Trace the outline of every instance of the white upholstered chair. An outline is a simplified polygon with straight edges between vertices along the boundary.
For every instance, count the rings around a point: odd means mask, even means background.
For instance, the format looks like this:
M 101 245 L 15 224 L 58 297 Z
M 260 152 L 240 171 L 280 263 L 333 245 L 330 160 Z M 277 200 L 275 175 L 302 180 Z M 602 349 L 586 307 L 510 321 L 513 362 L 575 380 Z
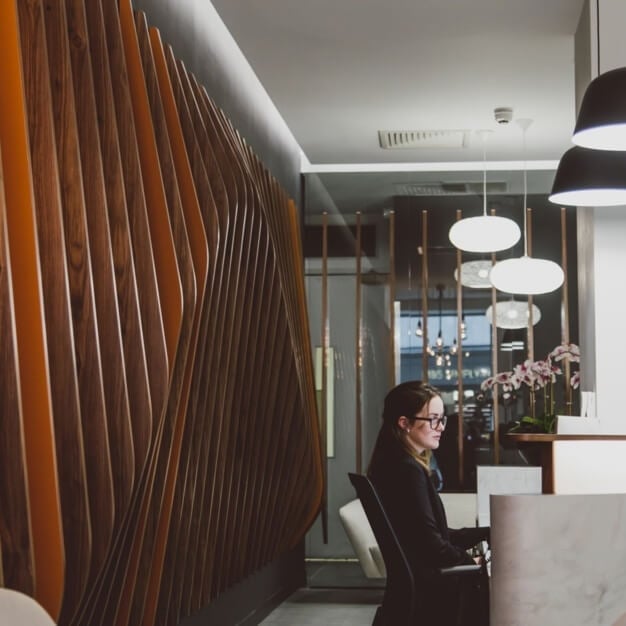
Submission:
M 386 571 L 382 555 L 368 520 L 362 507 L 360 500 L 356 499 L 339 508 L 339 515 L 366 578 L 386 578 Z M 446 512 L 449 528 L 472 527 L 476 525 L 477 513 L 477 501 L 475 493 L 440 493 Z
M 386 578 L 386 572 L 383 559 L 369 522 L 359 499 L 355 499 L 340 508 L 339 515 L 349 540 L 352 545 L 366 578 Z
M 20 592 L 13 590 L 4 588 L 0 588 L 0 626 L 55 626 L 55 623 L 42 607 L 32 598 Z

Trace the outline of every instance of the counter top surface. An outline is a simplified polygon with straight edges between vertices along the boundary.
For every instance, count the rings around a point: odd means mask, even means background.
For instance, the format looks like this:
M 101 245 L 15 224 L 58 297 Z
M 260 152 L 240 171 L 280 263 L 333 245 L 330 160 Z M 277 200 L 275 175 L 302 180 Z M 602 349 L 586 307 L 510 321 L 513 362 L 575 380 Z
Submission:
M 521 433 L 507 433 L 505 436 L 515 441 L 526 442 L 547 443 L 555 441 L 580 440 L 591 440 L 595 441 L 602 440 L 626 440 L 626 434 L 622 435 L 614 434 L 575 434 Z

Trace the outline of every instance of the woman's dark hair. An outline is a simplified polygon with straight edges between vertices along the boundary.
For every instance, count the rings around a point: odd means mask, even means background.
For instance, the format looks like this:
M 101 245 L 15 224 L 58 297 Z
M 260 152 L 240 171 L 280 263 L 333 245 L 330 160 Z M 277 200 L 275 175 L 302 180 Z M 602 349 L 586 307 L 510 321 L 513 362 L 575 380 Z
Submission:
M 390 390 L 385 398 L 382 418 L 383 420 L 371 458 L 368 473 L 379 463 L 384 463 L 386 458 L 404 453 L 411 455 L 419 463 L 429 471 L 430 451 L 426 451 L 422 454 L 418 454 L 408 442 L 402 429 L 398 424 L 398 418 L 403 416 L 412 421 L 434 397 L 440 396 L 438 389 L 424 382 L 416 380 L 402 383 Z

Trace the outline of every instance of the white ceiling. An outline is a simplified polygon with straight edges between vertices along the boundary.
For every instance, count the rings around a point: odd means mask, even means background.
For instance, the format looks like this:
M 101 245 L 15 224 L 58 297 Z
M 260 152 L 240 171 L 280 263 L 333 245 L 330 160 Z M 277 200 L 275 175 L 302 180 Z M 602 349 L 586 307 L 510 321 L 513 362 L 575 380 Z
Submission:
M 527 133 L 527 160 L 558 160 L 569 144 L 574 121 L 574 35 L 584 0 L 313 0 L 306 2 L 282 0 L 212 0 L 216 8 L 312 165 L 384 163 L 478 162 L 482 160 L 482 143 L 472 131 L 468 148 L 384 150 L 378 144 L 378 130 L 396 130 L 493 129 L 487 144 L 488 161 L 523 160 L 522 133 L 518 125 L 497 126 L 492 113 L 496 106 L 513 106 L 514 117 L 534 120 Z
M 308 159 L 306 218 L 315 221 L 315 214 L 328 210 L 340 220 L 353 220 L 355 211 L 370 214 L 372 220 L 381 219 L 386 209 L 401 206 L 479 210 L 483 177 L 483 144 L 478 131 L 491 129 L 487 142 L 488 182 L 511 197 L 495 207 L 514 206 L 522 216 L 523 168 L 528 170 L 528 193 L 547 194 L 551 189 L 554 166 L 570 144 L 575 119 L 574 38 L 584 0 L 308 0 L 211 0 Z M 458 149 L 418 149 L 384 150 L 379 145 L 378 130 L 468 130 L 469 146 Z M 433 281 L 453 284 L 452 271 L 456 253 L 444 236 L 431 270 Z M 495 123 L 493 109 L 502 105 L 514 108 L 514 123 L 504 126 Z M 463 197 L 436 188 L 465 184 L 474 190 Z M 515 119 L 533 119 L 526 135 L 526 153 L 523 149 L 523 133 Z M 404 224 L 407 233 L 417 232 L 417 226 Z M 398 276 L 398 286 L 408 279 Z M 420 188 L 432 189 L 421 194 Z

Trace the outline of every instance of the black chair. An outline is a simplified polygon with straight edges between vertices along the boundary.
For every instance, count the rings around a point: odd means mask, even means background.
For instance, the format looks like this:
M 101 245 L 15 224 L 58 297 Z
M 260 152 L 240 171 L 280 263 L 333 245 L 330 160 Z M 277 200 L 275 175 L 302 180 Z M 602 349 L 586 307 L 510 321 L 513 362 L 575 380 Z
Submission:
M 382 606 L 378 607 L 372 626 L 419 626 L 419 610 L 415 581 L 417 574 L 412 569 L 373 485 L 367 476 L 349 473 L 349 477 L 361 502 L 379 546 L 387 571 L 387 580 Z M 441 576 L 479 576 L 481 571 L 481 565 L 461 565 L 437 570 Z

